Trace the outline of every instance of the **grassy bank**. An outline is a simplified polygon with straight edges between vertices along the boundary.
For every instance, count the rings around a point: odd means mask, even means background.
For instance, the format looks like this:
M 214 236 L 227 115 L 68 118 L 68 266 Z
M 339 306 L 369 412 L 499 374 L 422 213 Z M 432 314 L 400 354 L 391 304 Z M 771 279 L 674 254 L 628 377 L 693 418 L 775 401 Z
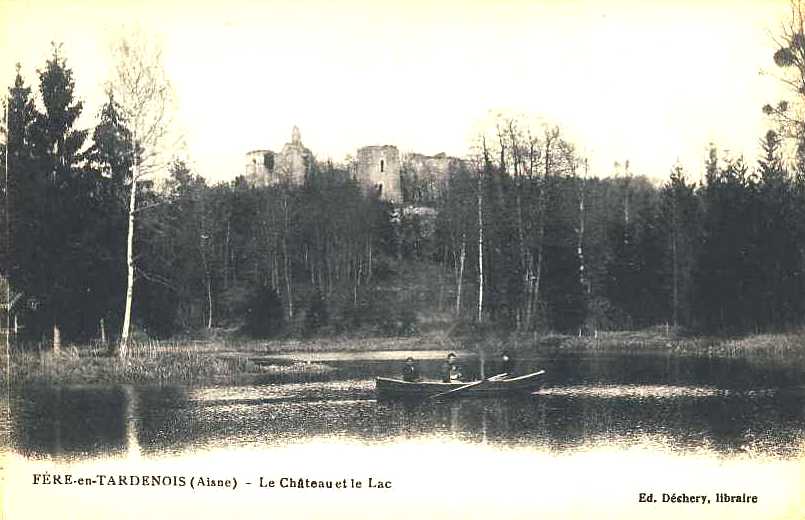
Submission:
M 744 358 L 750 361 L 800 366 L 805 370 L 805 332 L 756 335 L 739 338 L 693 337 L 677 334 L 662 327 L 637 331 L 603 332 L 593 336 L 541 335 L 543 336 L 493 333 L 481 334 L 465 333 L 460 335 L 438 332 L 403 338 L 373 337 L 345 337 L 271 340 L 261 341 L 230 337 L 216 337 L 199 340 L 148 342 L 132 345 L 128 358 L 122 359 L 107 356 L 104 348 L 93 346 L 69 346 L 57 354 L 46 351 L 12 351 L 11 356 L 11 380 L 13 384 L 33 382 L 72 384 L 116 383 L 149 384 L 228 384 L 247 381 L 262 375 L 281 376 L 285 380 L 303 380 L 335 369 L 324 364 L 308 362 L 306 354 L 329 352 L 468 350 L 494 356 L 505 348 L 514 351 L 520 356 L 553 356 L 565 353 L 619 353 L 624 354 L 665 353 L 673 355 Z M 280 354 L 298 354 L 298 361 L 256 362 L 256 358 Z M 8 372 L 4 356 L 0 362 L 0 378 L 5 381 Z
M 321 364 L 300 362 L 276 364 L 257 364 L 250 358 L 248 349 L 239 353 L 221 350 L 220 345 L 191 341 L 179 342 L 171 341 L 132 345 L 129 355 L 124 359 L 108 356 L 105 348 L 93 346 L 70 346 L 57 353 L 45 351 L 15 351 L 10 354 L 11 384 L 40 383 L 83 384 L 208 384 L 212 383 L 227 384 L 250 381 L 259 376 L 274 376 L 300 379 L 332 371 L 331 367 Z M 0 367 L 0 377 L 4 382 L 9 374 L 5 356 Z
M 489 353 L 507 348 L 514 349 L 522 354 L 557 355 L 564 353 L 619 353 L 624 354 L 665 353 L 678 355 L 704 357 L 738 358 L 766 362 L 775 361 L 788 364 L 797 364 L 805 369 L 805 331 L 774 334 L 764 334 L 741 337 L 687 336 L 661 327 L 635 331 L 600 332 L 596 335 L 583 337 L 562 335 L 490 337 L 479 341 Z
M 10 354 L 12 384 L 39 383 L 80 384 L 114 383 L 143 384 L 227 384 L 250 381 L 259 376 L 274 376 L 279 379 L 301 381 L 335 370 L 326 364 L 310 362 L 304 354 L 324 351 L 355 352 L 379 350 L 410 350 L 455 349 L 459 344 L 441 336 L 434 335 L 425 337 L 383 338 L 318 338 L 263 341 L 232 337 L 214 337 L 197 340 L 146 341 L 133 344 L 129 350 L 129 354 L 124 360 L 108 356 L 106 347 L 87 345 L 69 345 L 57 353 L 42 349 L 14 349 Z M 299 354 L 299 361 L 279 360 L 275 363 L 257 362 L 254 358 L 288 353 Z M 5 382 L 9 374 L 6 359 L 3 355 L 0 359 L 0 381 Z

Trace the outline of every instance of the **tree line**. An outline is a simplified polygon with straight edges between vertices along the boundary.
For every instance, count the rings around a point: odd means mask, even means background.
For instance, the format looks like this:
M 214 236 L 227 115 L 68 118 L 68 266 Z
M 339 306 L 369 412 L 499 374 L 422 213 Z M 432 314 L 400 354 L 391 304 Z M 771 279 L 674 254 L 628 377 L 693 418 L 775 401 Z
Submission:
M 14 85 L 8 89 L 2 158 L 3 239 L 0 269 L 13 288 L 23 336 L 33 341 L 105 341 L 124 344 L 132 328 L 154 338 L 224 327 L 261 338 L 279 334 L 319 334 L 358 331 L 391 334 L 411 333 L 432 315 L 453 323 L 484 324 L 507 330 L 582 333 L 666 324 L 702 332 L 733 333 L 782 329 L 802 325 L 805 257 L 805 161 L 784 162 L 784 142 L 800 137 L 783 102 L 763 109 L 780 124 L 762 138 L 763 153 L 756 163 L 720 155 L 713 146 L 697 183 L 676 165 L 661 186 L 629 170 L 628 162 L 604 178 L 590 172 L 586 160 L 557 128 L 536 127 L 521 119 L 501 119 L 479 142 L 468 159 L 454 163 L 439 183 L 402 176 L 404 202 L 395 206 L 376 197 L 358 184 L 349 165 L 313 163 L 302 185 L 251 186 L 244 177 L 211 186 L 179 159 L 158 166 L 145 135 L 149 127 L 168 125 L 161 117 L 140 120 L 117 90 L 111 88 L 91 130 L 76 126 L 83 111 L 72 70 L 58 45 L 37 75 L 37 91 L 27 85 L 18 68 Z M 795 70 L 805 42 L 795 31 L 774 58 L 781 68 Z M 164 170 L 163 179 L 146 177 L 147 169 Z M 431 212 L 412 210 L 427 204 Z
M 702 181 L 693 183 L 680 166 L 675 166 L 662 186 L 628 172 L 628 163 L 615 175 L 604 178 L 590 176 L 585 162 L 554 128 L 534 137 L 512 120 L 499 123 L 496 139 L 483 142 L 475 166 L 451 176 L 439 216 L 436 242 L 459 284 L 484 270 L 486 298 L 483 316 L 510 329 L 592 333 L 597 330 L 639 328 L 663 323 L 709 334 L 778 330 L 802 324 L 805 215 L 805 177 L 784 167 L 780 136 L 771 130 L 762 141 L 764 156 L 752 167 L 741 158 L 719 157 L 716 148 L 711 146 Z M 456 291 L 457 298 L 479 296 Z M 474 216 L 480 201 L 483 212 Z

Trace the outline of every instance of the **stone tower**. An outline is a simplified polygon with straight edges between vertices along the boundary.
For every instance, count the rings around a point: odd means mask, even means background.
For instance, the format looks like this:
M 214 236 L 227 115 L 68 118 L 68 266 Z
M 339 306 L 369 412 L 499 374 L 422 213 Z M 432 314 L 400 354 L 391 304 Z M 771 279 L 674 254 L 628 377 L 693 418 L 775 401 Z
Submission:
M 246 154 L 246 161 L 245 176 L 248 182 L 254 186 L 265 186 L 271 184 L 275 176 L 275 155 L 273 151 L 269 150 L 254 150 Z
M 299 185 L 303 184 L 314 164 L 315 159 L 311 151 L 302 144 L 299 128 L 294 125 L 290 141 L 284 145 L 281 152 L 277 153 L 270 150 L 256 150 L 246 153 L 245 178 L 254 186 L 267 186 L 282 182 Z
M 279 155 L 278 161 L 279 175 L 284 177 L 290 184 L 303 184 L 306 178 L 313 166 L 314 157 L 310 150 L 303 146 L 301 139 L 301 134 L 297 126 L 293 126 L 291 142 L 285 144 Z
M 369 189 L 372 193 L 377 194 L 381 199 L 399 203 L 402 202 L 400 174 L 400 155 L 396 146 L 386 145 L 382 146 L 367 146 L 359 149 L 357 153 L 357 169 L 356 176 L 358 181 Z

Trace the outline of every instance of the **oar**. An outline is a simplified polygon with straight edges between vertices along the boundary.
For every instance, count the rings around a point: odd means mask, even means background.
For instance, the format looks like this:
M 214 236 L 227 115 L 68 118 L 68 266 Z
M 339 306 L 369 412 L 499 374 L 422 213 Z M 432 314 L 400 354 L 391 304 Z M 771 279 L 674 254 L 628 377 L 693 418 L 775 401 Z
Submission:
M 507 380 L 521 379 L 525 379 L 544 374 L 546 370 L 539 370 L 539 371 L 532 373 L 523 375 L 508 379 Z
M 431 396 L 427 399 L 433 399 L 455 394 L 462 391 L 469 389 L 484 383 L 488 381 L 493 381 L 506 376 L 508 373 L 503 373 L 496 375 L 489 378 L 474 382 L 443 392 Z

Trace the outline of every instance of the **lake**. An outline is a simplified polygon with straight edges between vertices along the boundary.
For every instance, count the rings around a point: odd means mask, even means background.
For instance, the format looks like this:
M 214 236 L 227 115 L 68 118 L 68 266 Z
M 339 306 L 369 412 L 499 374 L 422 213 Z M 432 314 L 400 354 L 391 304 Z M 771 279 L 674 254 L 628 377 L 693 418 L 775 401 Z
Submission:
M 599 517 L 646 516 L 675 518 L 682 513 L 703 517 L 787 518 L 802 509 L 805 396 L 802 371 L 778 365 L 761 366 L 738 359 L 695 358 L 664 354 L 569 354 L 518 360 L 518 371 L 547 370 L 545 386 L 534 394 L 508 399 L 472 399 L 444 401 L 377 401 L 374 394 L 374 376 L 397 376 L 406 353 L 323 353 L 257 358 L 258 363 L 285 363 L 292 357 L 329 364 L 337 369 L 302 382 L 264 375 L 246 385 L 172 386 L 28 386 L 11 390 L 5 427 L 12 478 L 19 493 L 32 499 L 14 501 L 21 514 L 43 513 L 58 506 L 83 518 L 76 499 L 99 514 L 122 498 L 147 497 L 127 510 L 132 518 L 157 511 L 165 515 L 184 497 L 194 496 L 194 506 L 174 513 L 212 517 L 269 506 L 309 516 L 340 514 L 355 517 L 356 512 L 378 507 L 403 519 L 421 507 L 423 516 L 460 512 L 466 518 L 484 517 L 500 498 L 512 517 L 532 518 L 538 512 L 552 511 L 562 517 L 593 514 Z M 208 474 L 215 480 L 240 479 L 241 488 L 222 501 L 219 489 L 191 490 L 136 486 L 45 486 L 33 483 L 35 473 L 129 474 L 134 470 L 174 476 Z M 392 489 L 300 490 L 261 488 L 261 481 L 302 478 L 325 482 L 358 478 L 367 487 L 372 473 L 376 482 L 393 482 Z M 439 378 L 443 353 L 416 352 L 424 376 Z M 710 504 L 662 503 L 663 494 L 707 495 Z M 759 504 L 716 504 L 716 493 L 758 496 Z M 466 353 L 459 357 L 466 374 L 480 373 L 479 359 Z M 652 493 L 658 503 L 639 503 L 639 493 Z

